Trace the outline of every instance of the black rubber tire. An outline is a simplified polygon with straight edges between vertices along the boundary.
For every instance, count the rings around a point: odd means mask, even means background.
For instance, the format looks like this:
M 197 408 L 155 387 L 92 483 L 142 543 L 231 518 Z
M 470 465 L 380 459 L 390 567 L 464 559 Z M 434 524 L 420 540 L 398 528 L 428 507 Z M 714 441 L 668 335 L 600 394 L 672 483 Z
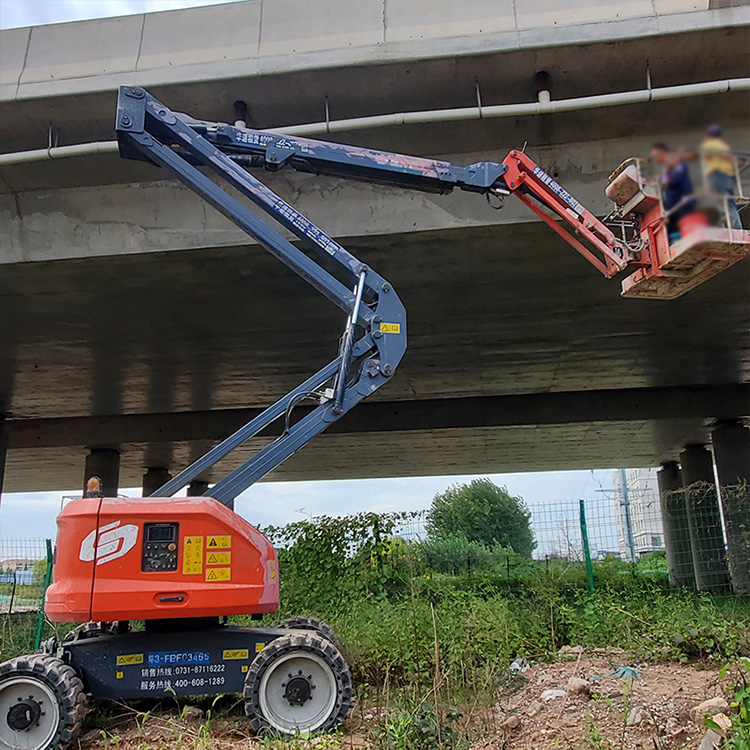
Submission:
M 285 734 L 270 725 L 262 713 L 260 702 L 260 685 L 265 672 L 275 660 L 294 651 L 311 652 L 324 659 L 331 669 L 335 678 L 337 690 L 337 698 L 333 708 L 323 724 L 316 729 L 316 733 L 331 731 L 343 723 L 353 704 L 353 689 L 349 668 L 343 656 L 330 640 L 318 633 L 312 632 L 294 632 L 273 640 L 256 656 L 249 668 L 244 687 L 245 711 L 255 732 L 259 734 L 273 733 Z M 304 730 L 297 729 L 293 734 L 304 733 Z
M 330 641 L 340 652 L 344 653 L 344 648 L 334 629 L 327 623 L 319 618 L 302 616 L 297 616 L 283 621 L 278 627 L 291 630 L 303 630 L 316 632 L 322 635 Z
M 114 635 L 117 631 L 117 622 L 87 622 L 79 625 L 65 635 L 63 639 L 63 643 L 68 643 L 72 641 L 87 639 L 107 635 Z
M 44 682 L 53 692 L 58 702 L 60 714 L 57 730 L 51 742 L 45 750 L 63 750 L 71 745 L 78 735 L 88 710 L 88 704 L 82 681 L 72 667 L 55 657 L 43 653 L 16 657 L 0 664 L 0 685 L 5 681 L 18 676 L 30 676 Z

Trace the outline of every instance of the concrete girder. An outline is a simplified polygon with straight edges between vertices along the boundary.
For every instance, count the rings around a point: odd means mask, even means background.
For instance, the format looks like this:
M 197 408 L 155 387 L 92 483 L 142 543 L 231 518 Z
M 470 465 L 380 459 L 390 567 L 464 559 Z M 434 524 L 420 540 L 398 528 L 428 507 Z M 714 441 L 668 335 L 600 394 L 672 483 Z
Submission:
M 685 436 L 705 440 L 707 419 L 700 412 L 711 413 L 725 404 L 736 405 L 744 396 L 740 388 L 629 390 L 618 393 L 587 392 L 390 403 L 366 402 L 277 469 L 269 478 L 275 480 L 360 478 L 376 476 L 437 475 L 573 468 L 607 468 L 628 462 L 642 467 L 676 454 Z M 196 414 L 128 415 L 60 420 L 11 421 L 14 448 L 9 453 L 8 481 L 13 489 L 54 489 L 64 486 L 84 449 L 75 444 L 86 436 L 120 435 L 125 485 L 139 486 L 144 465 L 161 460 L 176 468 L 185 466 L 256 413 L 252 409 Z M 211 480 L 236 467 L 272 437 L 274 433 L 249 442 L 218 466 Z M 685 406 L 690 406 L 692 418 L 684 418 Z

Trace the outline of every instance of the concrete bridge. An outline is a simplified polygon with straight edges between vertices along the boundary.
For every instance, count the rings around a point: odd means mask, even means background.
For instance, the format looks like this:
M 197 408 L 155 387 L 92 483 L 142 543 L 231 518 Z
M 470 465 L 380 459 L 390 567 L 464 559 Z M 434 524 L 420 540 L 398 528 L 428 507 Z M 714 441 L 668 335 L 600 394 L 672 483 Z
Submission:
M 697 139 L 703 126 L 720 120 L 736 148 L 750 150 L 749 97 L 730 82 L 748 75 L 748 4 L 699 0 L 537 0 L 426 4 L 413 0 L 250 0 L 224 6 L 0 31 L 0 274 L 0 401 L 6 457 L 5 491 L 55 489 L 80 485 L 86 455 L 119 468 L 121 486 L 138 485 L 148 468 L 157 484 L 331 359 L 344 322 L 338 312 L 188 191 L 151 166 L 121 160 L 111 146 L 116 86 L 142 85 L 172 108 L 202 119 L 233 121 L 235 100 L 247 102 L 251 127 L 291 129 L 306 124 L 325 139 L 465 162 L 497 158 L 527 142 L 530 154 L 596 214 L 608 212 L 603 190 L 608 173 L 626 156 L 646 153 L 654 140 Z M 271 187 L 390 280 L 406 302 L 411 346 L 394 382 L 274 472 L 271 478 L 330 478 L 652 465 L 675 459 L 686 444 L 706 444 L 713 424 L 747 418 L 750 367 L 748 263 L 740 264 L 676 302 L 621 300 L 618 281 L 607 281 L 517 202 L 495 212 L 476 194 L 437 196 L 282 172 L 267 177 Z M 536 106 L 535 75 L 547 71 L 554 106 Z M 442 111 L 421 124 L 377 115 Z M 65 145 L 102 141 L 101 152 L 66 155 Z M 492 112 L 499 104 L 528 106 Z

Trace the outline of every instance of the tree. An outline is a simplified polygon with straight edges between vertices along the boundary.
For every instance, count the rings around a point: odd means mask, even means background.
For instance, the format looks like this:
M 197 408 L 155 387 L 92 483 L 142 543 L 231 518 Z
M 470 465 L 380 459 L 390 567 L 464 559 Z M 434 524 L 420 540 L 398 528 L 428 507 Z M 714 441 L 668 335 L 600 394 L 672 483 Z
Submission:
M 37 585 L 43 585 L 46 579 L 47 565 L 48 565 L 46 557 L 33 562 L 32 573 L 33 583 Z
M 530 523 L 530 514 L 522 498 L 511 496 L 505 487 L 499 487 L 485 477 L 463 485 L 451 485 L 446 491 L 435 496 L 427 518 L 427 528 L 432 537 L 441 538 L 458 535 L 464 536 L 470 541 L 477 541 L 489 546 L 497 544 L 511 548 L 518 554 L 530 556 L 536 545 Z

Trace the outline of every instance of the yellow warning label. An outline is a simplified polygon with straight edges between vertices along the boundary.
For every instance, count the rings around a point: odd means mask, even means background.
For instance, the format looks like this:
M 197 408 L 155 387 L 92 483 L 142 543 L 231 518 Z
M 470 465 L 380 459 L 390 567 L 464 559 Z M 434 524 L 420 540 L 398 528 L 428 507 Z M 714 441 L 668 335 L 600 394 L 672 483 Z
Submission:
M 207 566 L 218 565 L 231 565 L 231 552 L 227 551 L 228 552 L 209 552 L 207 556 L 206 563 Z
M 249 649 L 234 649 L 232 650 L 223 650 L 223 660 L 245 660 L 249 658 Z
M 116 678 L 118 679 L 122 679 L 124 675 L 125 674 L 121 671 L 117 671 L 116 674 Z
M 227 549 L 231 548 L 231 536 L 228 535 L 224 536 L 208 536 L 206 546 L 208 550 L 223 549 Z
M 231 568 L 214 568 L 206 569 L 205 581 L 210 582 L 229 581 L 231 578 Z
M 248 665 L 242 665 L 241 672 L 246 673 L 248 670 Z
M 255 648 L 256 653 L 260 653 L 264 648 L 266 644 L 262 643 L 258 642 L 260 643 L 256 643 Z
M 116 660 L 117 666 L 140 664 L 144 662 L 144 657 L 142 653 L 138 654 L 118 655 Z
M 203 572 L 204 546 L 204 540 L 202 536 L 185 536 L 183 543 L 183 575 L 200 574 Z
M 391 323 L 381 322 L 380 327 L 380 331 L 383 333 L 387 333 L 400 334 L 400 323 Z

